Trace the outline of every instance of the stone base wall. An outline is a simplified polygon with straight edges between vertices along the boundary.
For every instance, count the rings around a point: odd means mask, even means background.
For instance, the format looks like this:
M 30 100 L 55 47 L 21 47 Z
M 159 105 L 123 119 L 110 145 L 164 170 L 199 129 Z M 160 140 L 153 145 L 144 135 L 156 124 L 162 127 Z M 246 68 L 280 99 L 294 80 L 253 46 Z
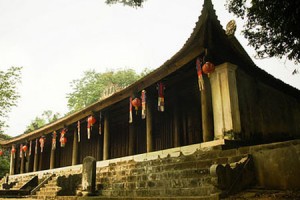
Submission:
M 217 198 L 221 191 L 215 187 L 209 172 L 210 166 L 214 164 L 223 164 L 237 162 L 242 158 L 250 154 L 253 158 L 257 185 L 269 189 L 300 189 L 300 184 L 299 180 L 300 174 L 300 140 L 296 140 L 269 144 L 243 147 L 223 150 L 226 141 L 220 140 L 213 143 L 220 146 L 211 147 L 205 143 L 170 149 L 104 161 L 97 161 L 97 175 L 96 182 L 97 188 L 102 196 L 112 197 L 204 197 Z M 41 177 L 50 173 L 54 173 L 58 176 L 67 176 L 73 174 L 80 174 L 82 169 L 82 165 L 38 172 L 35 173 Z M 33 175 L 34 173 L 10 176 L 11 179 L 17 179 L 23 176 Z

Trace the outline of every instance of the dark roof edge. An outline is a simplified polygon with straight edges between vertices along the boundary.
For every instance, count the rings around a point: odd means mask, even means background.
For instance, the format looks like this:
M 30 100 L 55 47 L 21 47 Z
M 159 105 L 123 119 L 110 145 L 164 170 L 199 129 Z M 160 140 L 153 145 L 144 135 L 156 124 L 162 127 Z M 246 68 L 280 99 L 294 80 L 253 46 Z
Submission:
M 266 84 L 281 92 L 300 100 L 300 90 L 286 83 L 270 74 L 256 65 L 243 47 L 240 43 L 236 38 L 231 36 L 232 37 L 228 37 L 230 42 L 232 46 L 236 51 L 238 53 L 239 53 L 248 64 L 248 69 L 242 68 L 249 72 L 250 70 L 253 74 L 257 75 L 256 78 Z

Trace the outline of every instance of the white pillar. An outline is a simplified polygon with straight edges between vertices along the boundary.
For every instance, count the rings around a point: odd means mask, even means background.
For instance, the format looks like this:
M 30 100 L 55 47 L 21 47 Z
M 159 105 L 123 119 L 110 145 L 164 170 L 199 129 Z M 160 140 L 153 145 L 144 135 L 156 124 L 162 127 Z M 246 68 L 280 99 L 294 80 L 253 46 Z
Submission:
M 227 62 L 217 66 L 214 73 L 210 74 L 210 78 L 212 94 L 213 115 L 214 121 L 214 135 L 215 139 L 235 139 L 237 133 L 238 135 L 241 131 L 240 115 L 238 98 L 236 80 L 236 72 L 237 66 Z

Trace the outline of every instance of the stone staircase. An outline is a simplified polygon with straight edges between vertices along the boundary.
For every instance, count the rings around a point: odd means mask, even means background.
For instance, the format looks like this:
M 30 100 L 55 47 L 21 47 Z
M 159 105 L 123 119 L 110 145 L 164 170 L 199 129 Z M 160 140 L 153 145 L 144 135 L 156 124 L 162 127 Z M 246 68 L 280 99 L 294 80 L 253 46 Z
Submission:
M 1 179 L 0 180 L 0 189 L 3 189 L 3 185 L 5 182 L 6 177 L 5 176 Z
M 33 178 L 33 176 L 21 176 L 23 177 L 19 177 L 13 180 L 14 182 L 18 182 L 10 189 L 13 190 L 20 190 L 24 184 L 26 184 L 29 180 Z
M 57 176 L 53 176 L 44 186 L 40 188 L 40 190 L 35 193 L 37 194 L 33 196 L 34 198 L 39 199 L 56 199 L 57 193 L 57 192 L 61 190 L 61 187 L 57 186 Z

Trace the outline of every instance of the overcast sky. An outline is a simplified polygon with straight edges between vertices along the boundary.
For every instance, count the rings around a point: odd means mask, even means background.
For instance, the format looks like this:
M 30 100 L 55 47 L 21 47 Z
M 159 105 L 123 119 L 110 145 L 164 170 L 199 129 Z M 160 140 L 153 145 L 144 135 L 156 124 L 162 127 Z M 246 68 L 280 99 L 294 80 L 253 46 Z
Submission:
M 125 7 L 119 5 L 107 6 L 102 0 L 0 0 L 0 69 L 4 70 L 11 66 L 22 66 L 22 84 L 18 87 L 21 97 L 17 105 L 9 115 L 9 128 L 4 132 L 12 136 L 21 134 L 32 120 L 46 110 L 63 113 L 67 112 L 67 103 L 66 94 L 71 92 L 70 82 L 81 77 L 84 70 L 93 69 L 103 73 L 106 69 L 133 68 L 139 71 L 146 67 L 154 69 L 160 66 L 180 49 L 191 34 L 202 8 L 203 0 L 148 0 L 142 8 L 137 9 Z M 258 66 L 274 76 L 295 87 L 300 88 L 300 75 L 291 75 L 294 68 L 291 62 L 277 59 L 268 59 L 266 60 L 254 60 Z M 228 21 L 235 18 L 224 7 L 226 0 L 213 0 L 214 5 L 221 24 L 225 27 Z M 243 21 L 237 20 L 237 29 L 236 36 L 252 58 L 255 54 L 252 48 L 247 47 L 247 42 L 240 34 L 243 25 Z

